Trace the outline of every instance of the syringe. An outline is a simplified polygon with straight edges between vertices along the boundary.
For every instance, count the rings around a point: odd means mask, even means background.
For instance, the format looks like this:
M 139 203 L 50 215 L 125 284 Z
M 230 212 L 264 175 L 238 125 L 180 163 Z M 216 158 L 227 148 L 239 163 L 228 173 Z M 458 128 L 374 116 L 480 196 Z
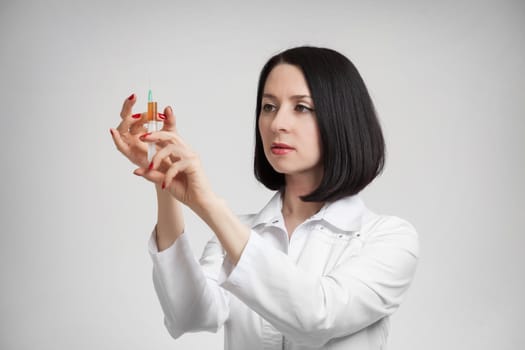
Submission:
M 149 90 L 148 95 L 148 100 L 147 119 L 148 123 L 147 124 L 147 128 L 149 133 L 158 131 L 157 118 L 158 117 L 157 110 L 157 102 L 154 102 L 152 96 L 152 92 L 153 91 Z M 148 162 L 152 162 L 151 161 L 156 152 L 156 147 L 155 143 L 148 143 Z

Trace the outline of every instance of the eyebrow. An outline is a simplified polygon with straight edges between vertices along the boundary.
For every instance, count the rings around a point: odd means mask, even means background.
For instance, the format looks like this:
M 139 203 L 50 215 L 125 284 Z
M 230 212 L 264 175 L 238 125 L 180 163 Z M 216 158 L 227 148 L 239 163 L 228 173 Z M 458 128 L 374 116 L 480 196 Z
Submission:
M 312 99 L 311 96 L 307 95 L 294 95 L 289 98 L 296 99 L 307 98 Z M 264 92 L 263 97 L 277 99 L 273 94 L 265 93 Z

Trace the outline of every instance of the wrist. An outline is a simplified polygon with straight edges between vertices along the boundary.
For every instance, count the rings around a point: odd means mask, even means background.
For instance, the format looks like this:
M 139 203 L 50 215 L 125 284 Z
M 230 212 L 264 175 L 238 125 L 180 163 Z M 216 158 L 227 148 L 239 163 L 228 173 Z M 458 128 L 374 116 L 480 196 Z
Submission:
M 169 193 L 171 192 L 162 189 L 161 185 L 155 184 L 155 188 L 157 197 L 157 201 L 159 205 L 166 205 L 164 204 L 174 205 L 171 203 L 174 203 L 179 202 Z
M 220 208 L 224 205 L 224 200 L 216 195 L 213 191 L 197 201 L 195 205 L 190 208 L 200 217 L 205 220 L 211 216 L 213 212 Z

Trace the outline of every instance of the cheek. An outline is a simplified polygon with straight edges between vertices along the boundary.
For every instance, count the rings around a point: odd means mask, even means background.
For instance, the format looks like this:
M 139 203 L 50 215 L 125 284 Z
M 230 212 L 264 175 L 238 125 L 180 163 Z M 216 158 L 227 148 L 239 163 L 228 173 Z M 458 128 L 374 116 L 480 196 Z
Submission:
M 308 138 L 310 140 L 313 147 L 320 147 L 321 143 L 321 139 L 319 131 L 317 124 L 314 123 L 310 125 L 307 132 Z
M 259 118 L 258 123 L 259 133 L 263 141 L 264 142 L 268 133 L 268 129 L 269 127 L 267 124 L 266 120 L 263 118 Z

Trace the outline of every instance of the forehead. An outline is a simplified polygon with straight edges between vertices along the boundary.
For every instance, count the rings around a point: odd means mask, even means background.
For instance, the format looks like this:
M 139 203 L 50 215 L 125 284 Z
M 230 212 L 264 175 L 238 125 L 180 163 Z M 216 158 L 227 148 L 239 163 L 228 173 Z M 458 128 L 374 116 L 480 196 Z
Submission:
M 290 64 L 282 63 L 275 66 L 271 71 L 266 80 L 264 88 L 264 93 L 279 96 L 306 95 L 310 95 L 309 89 L 303 74 L 299 67 Z

